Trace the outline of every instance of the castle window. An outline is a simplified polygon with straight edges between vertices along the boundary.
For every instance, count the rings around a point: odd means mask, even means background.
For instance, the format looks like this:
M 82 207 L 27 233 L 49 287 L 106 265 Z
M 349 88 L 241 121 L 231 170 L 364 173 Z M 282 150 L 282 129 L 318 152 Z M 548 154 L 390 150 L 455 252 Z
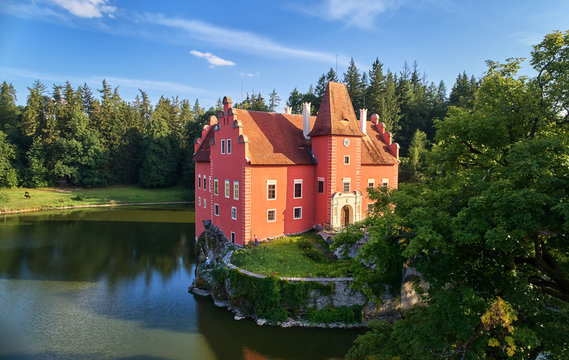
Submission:
M 317 188 L 318 193 L 324 193 L 324 178 L 318 178 L 318 190 Z
M 203 202 L 203 207 L 206 208 L 206 200 L 204 197 Z
M 267 183 L 267 199 L 270 200 L 275 200 L 276 198 L 276 180 L 269 180 Z
M 233 184 L 233 196 L 234 200 L 239 200 L 239 183 L 238 181 L 234 181 Z
M 209 192 L 212 192 L 212 179 L 210 175 L 209 180 Z
M 233 232 L 231 232 L 231 242 L 234 243 L 235 243 L 235 233 Z
M 375 188 L 375 179 L 368 179 L 368 188 Z
M 201 188 L 201 177 L 202 176 L 198 175 L 198 188 Z
M 388 187 L 389 183 L 389 179 L 382 179 L 382 187 Z
M 225 140 L 221 140 L 221 154 L 225 154 Z
M 231 140 L 229 139 L 227 139 L 227 154 L 231 154 Z
M 217 216 L 219 216 L 219 204 L 214 204 L 214 214 Z
M 276 209 L 270 209 L 272 210 L 267 210 L 267 222 L 275 222 L 276 220 Z
M 201 206 L 201 197 L 198 197 L 198 206 Z
M 218 195 L 219 191 L 219 183 L 218 179 L 214 179 L 214 195 Z
M 226 179 L 225 182 L 225 196 L 226 198 L 230 198 L 230 191 L 231 193 L 230 185 L 230 181 Z
M 300 179 L 295 179 L 294 182 L 294 198 L 297 199 L 302 198 L 302 180 Z
M 344 178 L 343 181 L 343 192 L 348 193 L 346 192 L 350 192 L 351 179 L 349 178 Z
M 374 204 L 375 203 L 369 203 L 367 206 L 367 213 L 370 214 L 373 212 Z
M 344 163 L 345 165 L 349 165 L 350 163 L 350 156 L 346 155 L 345 157 L 344 155 Z
M 236 207 L 232 207 L 231 210 L 231 216 L 233 220 L 236 220 L 237 218 L 237 209 Z
M 293 218 L 296 219 L 301 219 L 302 217 L 302 207 L 296 207 L 294 208 L 293 209 Z

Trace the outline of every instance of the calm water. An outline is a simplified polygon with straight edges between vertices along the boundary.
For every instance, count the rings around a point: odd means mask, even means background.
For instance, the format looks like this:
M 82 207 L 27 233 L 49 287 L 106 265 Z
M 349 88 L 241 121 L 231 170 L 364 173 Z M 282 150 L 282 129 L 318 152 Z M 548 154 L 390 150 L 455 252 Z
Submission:
M 191 209 L 178 207 L 159 208 L 126 208 L 81 210 L 0 217 L 0 358 L 63 358 L 226 359 L 318 359 L 341 358 L 357 334 L 353 331 L 310 329 L 284 329 L 272 327 L 259 327 L 249 320 L 235 321 L 228 311 L 215 307 L 210 299 L 188 294 L 187 289 L 193 278 L 194 213 Z

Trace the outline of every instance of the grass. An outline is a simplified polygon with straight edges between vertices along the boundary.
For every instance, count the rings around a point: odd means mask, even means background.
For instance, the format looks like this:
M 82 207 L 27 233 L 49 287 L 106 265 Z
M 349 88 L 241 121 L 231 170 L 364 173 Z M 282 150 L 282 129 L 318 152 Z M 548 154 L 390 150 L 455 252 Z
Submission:
M 86 189 L 64 188 L 53 188 L 31 189 L 24 188 L 4 189 L 0 189 L 0 213 L 40 210 L 48 210 L 63 207 L 97 205 L 112 205 L 134 203 L 171 202 L 187 201 L 194 198 L 188 189 L 181 187 L 176 187 L 161 189 L 145 189 L 134 186 L 110 186 L 112 187 Z M 24 196 L 25 192 L 29 192 L 30 198 Z
M 333 261 L 326 259 L 323 253 L 321 257 L 316 257 L 305 251 L 299 245 L 308 240 L 314 245 L 319 244 L 325 246 L 323 240 L 316 233 L 306 233 L 295 236 L 288 236 L 265 243 L 261 243 L 258 247 L 248 248 L 237 250 L 233 255 L 231 260 L 234 265 L 255 273 L 266 275 L 275 274 L 282 277 L 342 277 L 347 275 L 347 271 L 349 264 L 345 261 L 335 260 Z M 314 251 L 321 251 L 317 246 Z

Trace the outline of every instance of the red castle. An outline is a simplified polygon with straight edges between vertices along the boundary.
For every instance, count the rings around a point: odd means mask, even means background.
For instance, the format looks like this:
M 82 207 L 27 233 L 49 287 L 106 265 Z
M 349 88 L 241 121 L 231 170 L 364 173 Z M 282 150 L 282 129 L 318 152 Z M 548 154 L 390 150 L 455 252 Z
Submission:
M 357 119 L 345 85 L 331 82 L 327 86 L 317 117 L 310 116 L 310 103 L 303 103 L 303 115 L 258 112 L 232 108 L 230 97 L 223 98 L 223 110 L 205 126 L 195 144 L 195 174 L 196 235 L 204 230 L 203 221 L 208 220 L 222 230 L 226 237 L 235 243 L 244 245 L 256 237 L 262 239 L 303 232 L 319 226 L 325 229 L 336 230 L 363 219 L 373 202 L 368 197 L 368 187 L 381 187 L 398 188 L 399 145 L 392 142 L 392 136 L 374 114 L 367 122 L 367 110 L 360 110 L 360 120 Z

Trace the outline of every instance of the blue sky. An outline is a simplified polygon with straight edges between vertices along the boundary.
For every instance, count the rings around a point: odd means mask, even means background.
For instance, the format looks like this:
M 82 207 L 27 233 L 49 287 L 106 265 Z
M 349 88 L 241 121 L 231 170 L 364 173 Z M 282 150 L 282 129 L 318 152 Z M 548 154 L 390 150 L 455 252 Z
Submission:
M 282 99 L 281 108 L 295 86 L 303 93 L 333 66 L 343 75 L 351 56 L 361 70 L 368 70 L 376 56 L 388 68 L 398 73 L 406 60 L 411 65 L 415 59 L 429 81 L 445 81 L 448 91 L 461 71 L 477 76 L 483 75 L 486 59 L 502 61 L 510 57 L 529 57 L 532 45 L 538 43 L 549 31 L 569 29 L 569 2 L 565 0 L 476 1 L 430 0 L 360 0 L 220 1 L 64 0 L 0 0 L 0 81 L 9 81 L 16 87 L 19 104 L 25 104 L 28 92 L 26 88 L 38 79 L 51 89 L 52 84 L 63 84 L 67 79 L 76 87 L 85 82 L 94 90 L 101 88 L 101 79 L 106 79 L 127 100 L 133 100 L 139 88 L 148 92 L 154 104 L 161 95 L 200 100 L 202 106 L 209 107 L 226 94 L 240 102 L 243 92 L 259 92 L 266 98 L 274 88 Z

